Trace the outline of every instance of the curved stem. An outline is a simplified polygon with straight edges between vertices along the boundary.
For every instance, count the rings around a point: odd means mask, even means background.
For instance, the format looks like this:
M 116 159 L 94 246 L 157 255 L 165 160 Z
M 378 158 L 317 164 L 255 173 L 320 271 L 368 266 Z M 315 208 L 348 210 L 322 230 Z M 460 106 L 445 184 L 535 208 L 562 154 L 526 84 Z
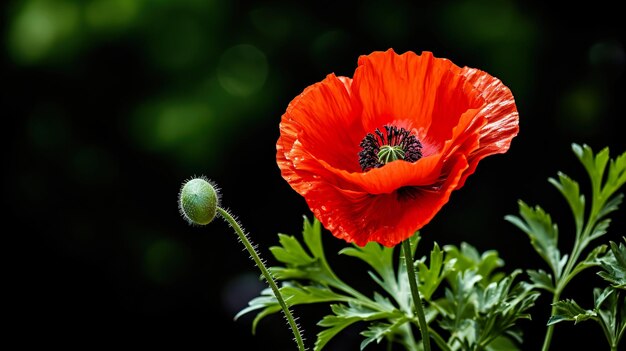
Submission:
M 259 269 L 272 290 L 277 300 L 283 311 L 295 338 L 299 351 L 306 351 L 300 331 L 291 312 L 285 302 L 281 294 L 279 289 L 269 271 L 268 271 L 256 250 L 252 245 L 239 224 L 227 211 L 217 206 L 218 213 L 227 221 L 237 234 Z
M 430 341 L 428 325 L 427 325 L 421 299 L 419 294 L 416 277 L 414 269 L 414 263 L 411 250 L 410 239 L 407 239 L 402 242 L 407 273 L 416 312 L 418 318 L 419 328 L 422 335 L 422 339 L 424 351 L 430 351 Z

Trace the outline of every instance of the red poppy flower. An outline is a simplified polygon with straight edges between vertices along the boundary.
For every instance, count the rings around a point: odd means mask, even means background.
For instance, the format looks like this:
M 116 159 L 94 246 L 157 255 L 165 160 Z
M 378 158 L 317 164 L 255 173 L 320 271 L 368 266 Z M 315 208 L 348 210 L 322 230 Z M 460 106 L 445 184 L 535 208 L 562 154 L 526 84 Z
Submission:
M 452 191 L 463 186 L 468 176 L 474 172 L 479 161 L 489 155 L 506 152 L 518 131 L 518 113 L 511 91 L 499 80 L 480 70 L 457 66 L 447 59 L 434 57 L 430 52 L 397 54 L 391 49 L 360 57 L 353 79 L 330 74 L 322 81 L 308 87 L 290 103 L 280 122 L 280 136 L 277 142 L 277 162 L 283 176 L 294 190 L 303 196 L 315 216 L 334 236 L 362 246 L 371 241 L 390 247 L 399 243 L 427 224 L 449 199 Z

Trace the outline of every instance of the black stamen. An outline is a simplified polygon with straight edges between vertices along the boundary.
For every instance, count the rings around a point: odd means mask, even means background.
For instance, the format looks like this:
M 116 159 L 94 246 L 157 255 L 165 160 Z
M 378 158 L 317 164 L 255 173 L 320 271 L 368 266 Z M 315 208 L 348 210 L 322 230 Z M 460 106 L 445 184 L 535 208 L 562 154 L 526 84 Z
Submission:
M 422 157 L 422 145 L 416 136 L 412 135 L 405 129 L 387 125 L 385 127 L 386 135 L 377 128 L 373 133 L 368 133 L 363 139 L 360 144 L 361 150 L 359 153 L 359 164 L 364 172 L 370 169 L 382 167 L 384 163 L 380 161 L 378 155 L 382 146 L 387 145 L 392 147 L 396 146 L 400 146 L 404 152 L 404 160 L 410 162 L 414 162 L 418 160 Z

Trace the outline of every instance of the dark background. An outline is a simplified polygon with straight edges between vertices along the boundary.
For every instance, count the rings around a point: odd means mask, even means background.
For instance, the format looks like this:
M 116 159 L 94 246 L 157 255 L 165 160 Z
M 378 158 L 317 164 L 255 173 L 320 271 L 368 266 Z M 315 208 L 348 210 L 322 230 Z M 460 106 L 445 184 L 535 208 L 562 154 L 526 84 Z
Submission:
M 291 99 L 329 73 L 352 76 L 359 55 L 394 48 L 397 53 L 430 51 L 459 65 L 480 68 L 501 79 L 514 93 L 520 116 L 520 131 L 508 153 L 487 158 L 422 233 L 424 237 L 418 255 L 428 254 L 434 241 L 442 245 L 469 242 L 481 251 L 497 249 L 506 263 L 504 270 L 546 268 L 523 233 L 502 218 L 517 213 L 517 199 L 543 206 L 559 224 L 562 250 L 569 253 L 572 237 L 571 216 L 563 199 L 546 180 L 562 170 L 587 186 L 583 171 L 570 149 L 570 143 L 590 144 L 596 151 L 608 145 L 613 156 L 626 150 L 623 127 L 626 59 L 623 15 L 612 1 L 598 1 L 565 8 L 523 1 L 345 2 L 235 1 L 23 0 L 2 3 L 2 111 L 5 146 L 3 189 L 6 272 L 4 290 L 9 292 L 9 333 L 23 344 L 89 349 L 101 346 L 224 348 L 268 350 L 294 350 L 293 337 L 279 314 L 261 321 L 257 335 L 251 335 L 251 314 L 233 322 L 233 317 L 262 287 L 256 269 L 233 232 L 221 220 L 204 227 L 189 227 L 177 211 L 177 194 L 182 181 L 194 175 L 206 175 L 220 186 L 223 206 L 235 212 L 268 263 L 275 263 L 267 248 L 277 243 L 277 232 L 300 235 L 303 215 L 310 216 L 304 200 L 284 182 L 274 161 L 279 119 Z M 598 326 L 590 323 L 557 325 L 552 347 L 557 350 L 591 341 L 602 350 L 605 342 Z M 519 322 L 527 335 L 523 350 L 539 350 L 549 314 L 549 296 L 543 295 L 533 309 L 533 320 Z M 339 275 L 367 287 L 364 267 L 334 253 L 346 245 L 326 232 L 323 241 Z M 602 284 L 592 271 L 573 281 L 562 297 L 575 298 L 586 308 L 592 305 L 591 287 Z M 325 306 L 295 308 L 311 348 Z M 357 349 L 361 339 L 352 328 L 328 345 L 328 350 Z M 626 226 L 621 208 L 603 242 L 620 240 Z

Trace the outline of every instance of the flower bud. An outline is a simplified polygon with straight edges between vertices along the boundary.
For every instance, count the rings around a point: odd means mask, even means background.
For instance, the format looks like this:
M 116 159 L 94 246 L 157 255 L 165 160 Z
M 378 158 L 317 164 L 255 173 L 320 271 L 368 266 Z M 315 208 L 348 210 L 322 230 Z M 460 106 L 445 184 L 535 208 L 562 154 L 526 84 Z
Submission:
M 214 186 L 204 177 L 200 177 L 191 179 L 185 182 L 180 191 L 179 196 L 179 208 L 182 215 L 191 225 L 204 225 L 208 224 L 215 218 L 219 201 L 218 192 Z

